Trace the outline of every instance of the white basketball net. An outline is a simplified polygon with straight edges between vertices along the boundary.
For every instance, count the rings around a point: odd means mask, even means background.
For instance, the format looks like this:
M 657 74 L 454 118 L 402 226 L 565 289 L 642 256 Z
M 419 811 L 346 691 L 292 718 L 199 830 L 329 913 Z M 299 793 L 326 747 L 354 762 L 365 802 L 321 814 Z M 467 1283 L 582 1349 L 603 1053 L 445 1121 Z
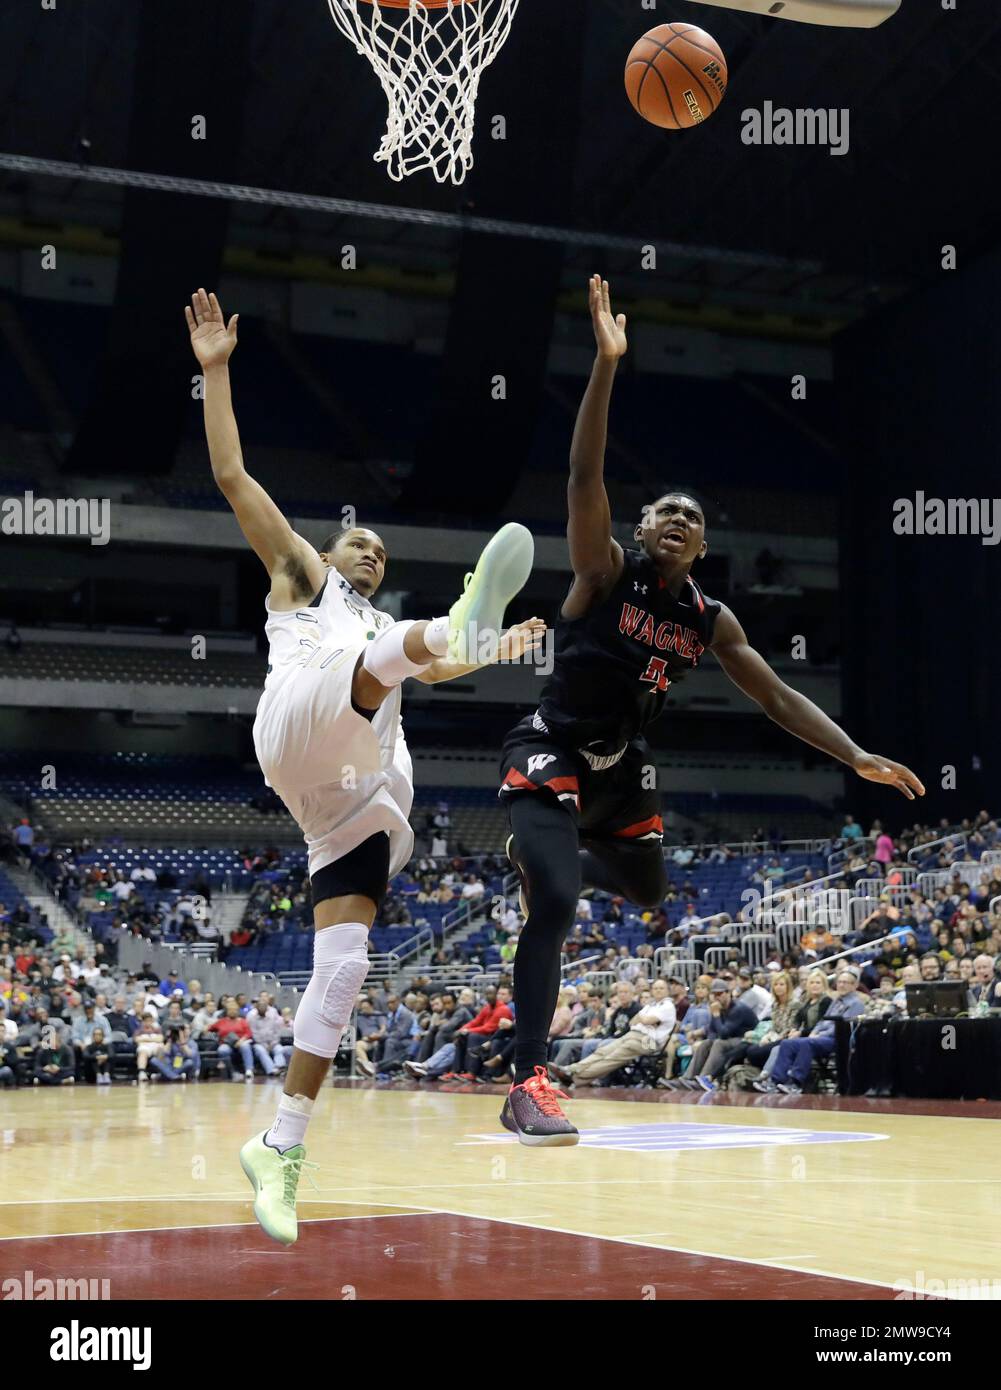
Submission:
M 398 181 L 421 170 L 430 169 L 438 182 L 462 183 L 473 162 L 471 145 L 479 78 L 507 39 L 519 0 L 467 0 L 429 9 L 419 0 L 411 0 L 406 10 L 361 0 L 327 0 L 335 22 L 359 52 L 371 62 L 388 100 L 388 125 L 374 160 L 385 163 L 389 176 Z

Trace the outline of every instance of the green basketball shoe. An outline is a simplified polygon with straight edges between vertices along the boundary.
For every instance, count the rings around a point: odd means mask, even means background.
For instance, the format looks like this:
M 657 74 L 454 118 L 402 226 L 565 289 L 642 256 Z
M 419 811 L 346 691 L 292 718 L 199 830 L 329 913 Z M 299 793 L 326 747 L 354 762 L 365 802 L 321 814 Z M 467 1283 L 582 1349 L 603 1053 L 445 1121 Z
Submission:
M 265 1131 L 247 1141 L 240 1152 L 240 1163 L 255 1191 L 254 1213 L 263 1230 L 273 1239 L 285 1245 L 293 1244 L 297 1238 L 296 1195 L 299 1180 L 303 1167 L 316 1168 L 317 1164 L 307 1163 L 305 1147 L 299 1144 L 283 1152 L 264 1144 Z
M 502 527 L 486 545 L 473 572 L 466 575 L 464 591 L 449 610 L 449 659 L 465 664 L 493 659 L 501 633 L 505 609 L 510 601 L 522 588 L 530 575 L 534 558 L 534 542 L 531 532 L 521 524 L 511 522 Z

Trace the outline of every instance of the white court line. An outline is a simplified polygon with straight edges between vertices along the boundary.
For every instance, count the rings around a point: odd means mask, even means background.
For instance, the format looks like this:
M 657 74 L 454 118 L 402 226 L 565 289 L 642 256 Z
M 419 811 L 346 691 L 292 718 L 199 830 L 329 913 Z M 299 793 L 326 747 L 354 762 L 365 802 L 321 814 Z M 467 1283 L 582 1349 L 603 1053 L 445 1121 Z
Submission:
M 124 1235 L 173 1231 L 194 1231 L 244 1228 L 258 1225 L 256 1217 L 244 1222 L 219 1222 L 196 1226 L 191 1225 L 113 1228 L 84 1231 L 28 1234 L 0 1237 L 0 1250 L 5 1242 L 19 1240 L 57 1240 L 72 1237 L 115 1235 Z M 401 1219 L 411 1216 L 440 1215 L 453 1215 L 448 1211 L 431 1208 L 401 1212 L 371 1213 L 353 1216 L 349 1215 L 301 1219 L 298 1224 L 319 1224 L 329 1221 L 386 1219 L 394 1217 Z M 387 1203 L 372 1203 L 372 1205 L 395 1205 Z

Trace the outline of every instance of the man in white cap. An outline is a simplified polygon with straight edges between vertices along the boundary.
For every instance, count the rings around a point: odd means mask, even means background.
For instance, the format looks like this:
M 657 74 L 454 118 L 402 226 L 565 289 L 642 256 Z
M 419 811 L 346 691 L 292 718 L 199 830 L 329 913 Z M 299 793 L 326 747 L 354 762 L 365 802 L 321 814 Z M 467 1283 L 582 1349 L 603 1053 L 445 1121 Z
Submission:
M 814 1061 L 831 1053 L 835 1045 L 835 1019 L 842 1018 L 849 1020 L 858 1017 L 865 1012 L 865 1000 L 857 989 L 859 973 L 856 967 L 847 965 L 839 969 L 836 981 L 836 995 L 824 1016 L 815 1026 L 807 1037 L 788 1038 L 779 1044 L 778 1058 L 772 1073 L 772 1078 L 780 1092 L 787 1094 L 801 1094 L 809 1077 Z

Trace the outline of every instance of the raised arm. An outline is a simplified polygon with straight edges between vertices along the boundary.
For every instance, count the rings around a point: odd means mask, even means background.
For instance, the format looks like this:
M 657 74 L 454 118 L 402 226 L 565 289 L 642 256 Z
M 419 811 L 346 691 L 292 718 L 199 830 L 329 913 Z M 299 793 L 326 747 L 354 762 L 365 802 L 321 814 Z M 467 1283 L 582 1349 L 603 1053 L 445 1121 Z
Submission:
M 600 591 L 609 589 L 621 573 L 623 562 L 622 549 L 612 536 L 610 510 L 603 474 L 609 404 L 618 360 L 626 352 L 625 315 L 611 315 L 608 283 L 593 275 L 589 284 L 589 302 L 597 349 L 593 370 L 578 413 L 572 441 L 568 487 L 568 540 L 575 581 L 563 606 L 564 617 L 580 617 Z
M 314 593 L 322 585 L 325 569 L 315 549 L 293 531 L 286 518 L 258 482 L 246 473 L 231 395 L 228 362 L 237 344 L 238 314 L 226 322 L 216 296 L 199 289 L 185 310 L 193 351 L 202 368 L 205 382 L 204 422 L 214 480 L 229 503 L 249 543 L 272 578 L 274 586 L 287 582 L 290 601 Z
M 711 649 L 730 679 L 775 722 L 798 738 L 849 766 L 864 779 L 894 786 L 909 799 L 924 794 L 924 787 L 914 773 L 904 766 L 878 755 L 869 754 L 860 748 L 810 700 L 784 683 L 750 644 L 740 624 L 730 610 L 724 606 L 717 620 Z

